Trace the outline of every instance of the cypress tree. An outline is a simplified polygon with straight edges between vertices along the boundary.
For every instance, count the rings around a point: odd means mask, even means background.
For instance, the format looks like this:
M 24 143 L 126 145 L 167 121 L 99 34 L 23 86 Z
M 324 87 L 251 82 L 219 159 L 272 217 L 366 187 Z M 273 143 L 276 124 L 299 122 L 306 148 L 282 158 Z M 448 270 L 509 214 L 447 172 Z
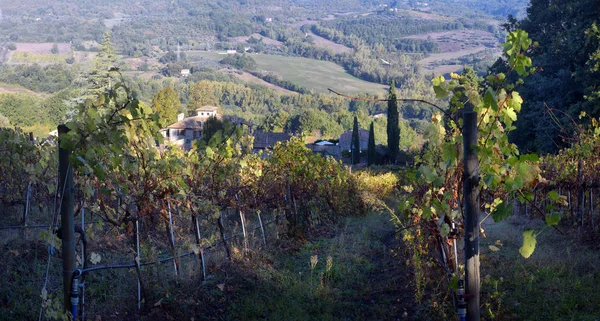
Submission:
M 399 128 L 399 115 L 398 106 L 396 98 L 395 82 L 392 80 L 389 91 L 388 98 L 388 109 L 387 116 L 388 120 L 387 125 L 388 145 L 389 155 L 391 163 L 395 163 L 397 159 L 399 152 L 399 141 L 400 137 Z
M 115 49 L 111 41 L 111 31 L 106 31 L 98 53 L 94 58 L 94 66 L 89 75 L 91 83 L 90 88 L 93 94 L 102 93 L 107 88 L 114 84 L 117 79 L 116 75 L 111 74 L 111 69 L 117 67 L 118 59 Z
M 374 126 L 373 122 L 371 122 L 369 131 L 368 152 L 368 165 L 370 166 L 375 164 L 376 158 L 375 141 L 374 130 Z
M 359 129 L 357 117 L 355 114 L 354 118 L 354 122 L 352 136 L 352 164 L 358 164 L 360 161 L 360 150 Z

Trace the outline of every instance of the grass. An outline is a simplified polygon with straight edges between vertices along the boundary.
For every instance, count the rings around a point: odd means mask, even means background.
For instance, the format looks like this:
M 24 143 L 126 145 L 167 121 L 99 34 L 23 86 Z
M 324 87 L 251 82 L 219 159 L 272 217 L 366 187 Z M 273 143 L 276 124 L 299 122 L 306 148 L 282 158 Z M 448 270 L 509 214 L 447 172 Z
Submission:
M 373 214 L 367 217 L 348 219 L 338 231 L 324 232 L 322 237 L 303 245 L 291 255 L 288 249 L 279 251 L 267 255 L 262 263 L 252 267 L 253 278 L 246 278 L 246 286 L 241 288 L 239 300 L 235 303 L 228 319 L 261 320 L 395 320 L 406 312 L 408 317 L 413 318 L 412 289 L 398 254 L 397 241 L 393 236 L 393 229 L 387 216 Z
M 10 63 L 27 63 L 60 64 L 65 63 L 66 55 L 58 54 L 45 54 L 25 52 L 13 52 L 10 59 Z
M 335 63 L 305 58 L 271 55 L 265 55 L 259 54 L 251 56 L 258 64 L 257 69 L 278 74 L 284 79 L 292 82 L 315 92 L 326 93 L 328 88 L 344 93 L 355 94 L 363 92 L 374 93 L 385 93 L 388 88 L 382 85 L 361 80 L 345 72 L 343 68 Z M 218 61 L 226 56 L 215 52 L 196 52 L 187 53 L 188 58 L 192 60 L 206 59 Z
M 531 221 L 517 217 L 503 222 L 490 224 L 485 227 L 487 236 L 481 243 L 482 288 L 484 309 L 482 311 L 488 320 L 600 320 L 600 266 L 600 252 L 578 242 L 575 231 L 564 236 L 550 229 L 546 229 L 539 235 L 536 250 L 528 260 L 519 255 L 518 250 L 521 245 L 523 231 L 533 227 L 537 232 L 544 228 L 543 222 Z M 499 247 L 501 251 L 493 252 L 489 249 L 490 244 Z

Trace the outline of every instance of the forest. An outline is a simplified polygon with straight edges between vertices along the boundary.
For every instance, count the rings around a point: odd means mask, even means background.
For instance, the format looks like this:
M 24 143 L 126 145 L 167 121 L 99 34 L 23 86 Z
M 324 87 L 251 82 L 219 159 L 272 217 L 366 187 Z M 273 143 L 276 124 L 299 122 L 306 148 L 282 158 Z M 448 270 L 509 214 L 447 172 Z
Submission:
M 0 320 L 518 320 L 595 320 L 600 317 L 598 196 L 600 160 L 600 7 L 595 0 L 537 1 L 340 1 L 336 0 L 106 1 L 69 0 L 44 2 L 0 0 L 0 262 L 0 276 L 8 285 L 0 288 Z M 167 135 L 179 135 L 181 128 L 164 129 L 177 122 L 178 115 L 195 116 L 200 107 L 216 109 L 223 118 L 207 118 L 186 149 L 170 143 Z M 441 73 L 422 62 L 462 68 Z M 333 155 L 325 151 L 337 143 L 351 146 Z M 320 79 L 336 70 L 342 75 L 326 84 Z M 350 92 L 347 81 L 370 88 Z

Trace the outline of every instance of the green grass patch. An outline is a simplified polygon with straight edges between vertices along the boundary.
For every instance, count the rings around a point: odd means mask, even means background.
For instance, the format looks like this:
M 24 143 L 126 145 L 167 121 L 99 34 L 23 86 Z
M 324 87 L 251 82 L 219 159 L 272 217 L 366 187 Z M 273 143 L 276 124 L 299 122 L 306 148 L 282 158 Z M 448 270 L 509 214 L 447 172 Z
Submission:
M 273 262 L 273 264 L 260 264 L 252 268 L 253 276 L 244 278 L 245 283 L 238 292 L 239 297 L 233 305 L 230 315 L 224 319 L 265 320 L 396 320 L 407 310 L 408 320 L 414 319 L 412 293 L 407 274 L 397 254 L 398 241 L 393 237 L 393 230 L 388 216 L 374 214 L 367 217 L 348 219 L 337 232 L 323 233 L 328 235 L 304 244 L 299 250 L 292 253 L 288 251 L 280 251 L 269 254 L 264 262 Z
M 15 63 L 39 63 L 60 64 L 64 63 L 67 56 L 59 54 L 45 54 L 25 52 L 13 52 L 11 57 L 10 62 Z
M 536 250 L 528 260 L 521 257 L 518 251 L 522 241 L 522 231 L 533 227 L 538 233 L 543 227 L 543 222 L 522 221 L 517 223 L 515 219 L 498 223 L 493 223 L 485 227 L 488 237 L 481 241 L 482 262 L 481 266 L 483 315 L 489 320 L 600 320 L 600 266 L 600 253 L 578 242 L 575 238 L 575 232 L 563 236 L 548 228 L 539 235 Z M 500 251 L 490 251 L 490 245 L 498 247 Z
M 387 91 L 387 87 L 383 85 L 361 80 L 345 72 L 343 68 L 335 63 L 306 58 L 272 55 L 254 54 L 250 56 L 257 62 L 257 70 L 276 73 L 284 79 L 315 92 L 326 93 L 328 88 L 344 93 L 355 94 L 364 92 L 371 93 L 379 93 L 383 94 Z M 193 61 L 201 59 L 205 59 L 217 61 L 223 59 L 226 55 L 215 52 L 187 52 L 187 57 Z

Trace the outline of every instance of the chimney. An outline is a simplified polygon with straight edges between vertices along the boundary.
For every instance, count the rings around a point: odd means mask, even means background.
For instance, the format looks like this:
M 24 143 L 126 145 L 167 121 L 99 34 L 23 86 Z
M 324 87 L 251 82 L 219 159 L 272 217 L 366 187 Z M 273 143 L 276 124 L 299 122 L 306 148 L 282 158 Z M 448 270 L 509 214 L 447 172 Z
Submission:
M 183 119 L 185 118 L 185 114 L 184 113 L 180 113 L 180 115 L 179 113 L 177 117 L 178 121 L 184 120 Z

